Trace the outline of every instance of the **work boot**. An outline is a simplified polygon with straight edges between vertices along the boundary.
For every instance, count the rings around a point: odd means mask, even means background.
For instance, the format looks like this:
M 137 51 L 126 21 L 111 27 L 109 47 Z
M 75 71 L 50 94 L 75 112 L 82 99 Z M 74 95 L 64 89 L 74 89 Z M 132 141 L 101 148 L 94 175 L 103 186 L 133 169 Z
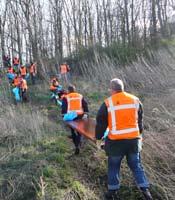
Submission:
M 145 200 L 153 200 L 153 198 L 148 188 L 141 188 L 142 193 L 145 198 Z
M 78 155 L 80 151 L 81 150 L 77 147 L 75 150 L 75 155 Z
M 115 200 L 119 199 L 117 193 L 117 191 L 115 190 L 108 190 L 105 194 L 105 199 L 108 200 Z

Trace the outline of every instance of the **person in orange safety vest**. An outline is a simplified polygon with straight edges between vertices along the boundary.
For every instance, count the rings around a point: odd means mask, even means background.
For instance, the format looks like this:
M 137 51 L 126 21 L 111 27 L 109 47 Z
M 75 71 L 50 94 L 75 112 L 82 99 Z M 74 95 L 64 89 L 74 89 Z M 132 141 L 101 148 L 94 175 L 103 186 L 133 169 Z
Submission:
M 68 73 L 70 70 L 70 69 L 69 65 L 65 62 L 61 64 L 60 67 L 60 72 L 62 80 L 66 82 L 67 84 L 68 82 Z
M 15 72 L 14 68 L 11 66 L 9 66 L 7 70 L 7 74 L 8 73 L 14 74 Z
M 15 69 L 15 71 L 18 71 L 18 68 L 20 63 L 19 58 L 15 57 L 14 57 L 12 61 L 13 65 Z
M 68 90 L 68 94 L 63 98 L 62 103 L 62 115 L 65 116 L 63 115 L 72 111 L 76 112 L 77 113 L 77 117 L 73 120 L 80 119 L 84 116 L 84 114 L 88 112 L 88 105 L 83 96 L 77 92 L 75 86 L 71 85 L 69 85 Z M 79 150 L 81 140 L 81 136 L 80 133 L 73 131 L 75 130 L 71 128 L 71 137 L 75 146 L 75 154 L 79 154 L 80 148 Z
M 55 94 L 58 95 L 59 99 L 62 100 L 63 98 L 67 93 L 62 87 L 62 84 L 61 86 L 57 77 L 54 77 L 51 79 L 50 90 L 51 91 Z
M 58 85 L 59 87 L 59 82 L 58 78 L 54 77 L 53 77 L 50 82 L 50 90 L 55 93 L 57 89 Z
M 12 82 L 12 85 L 16 87 L 19 87 L 19 89 L 21 84 L 22 78 L 19 74 L 20 73 L 16 73 L 15 77 Z
M 27 74 L 27 68 L 26 67 L 22 65 L 19 70 L 20 73 L 23 78 L 25 78 Z
M 28 98 L 27 100 L 27 89 L 28 91 L 27 81 L 23 78 L 22 77 L 20 88 L 21 88 L 21 92 L 22 100 L 25 102 L 27 102 Z
M 31 62 L 29 72 L 30 72 L 30 76 L 31 78 L 32 84 L 35 84 L 35 80 L 37 73 L 37 63 L 35 62 L 36 63 Z
M 11 84 L 15 76 L 15 71 L 13 67 L 11 66 L 9 66 L 7 70 L 7 76 L 10 84 Z
M 141 159 L 140 155 L 142 140 L 143 122 L 142 124 L 143 110 L 142 105 L 138 97 L 124 91 L 124 86 L 123 82 L 119 79 L 116 78 L 111 80 L 110 85 L 110 92 L 111 96 L 104 101 L 99 110 L 97 114 L 96 121 L 96 139 L 99 140 L 103 138 L 103 135 L 108 127 L 109 132 L 105 140 L 105 144 L 104 148 L 108 157 L 108 190 L 104 197 L 107 199 L 115 199 L 118 195 L 118 191 L 120 187 L 120 167 L 122 159 L 126 156 L 127 162 L 134 175 L 136 183 L 142 192 L 146 200 L 153 200 L 149 190 L 149 183 L 146 176 L 141 163 Z

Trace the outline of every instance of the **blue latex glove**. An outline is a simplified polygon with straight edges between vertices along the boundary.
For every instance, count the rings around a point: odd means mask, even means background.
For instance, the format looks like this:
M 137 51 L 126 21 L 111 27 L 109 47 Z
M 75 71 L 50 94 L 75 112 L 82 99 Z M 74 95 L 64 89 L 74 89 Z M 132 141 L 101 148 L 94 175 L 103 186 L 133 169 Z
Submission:
M 77 113 L 73 111 L 70 112 L 65 114 L 63 118 L 64 121 L 71 121 L 77 117 Z
M 57 88 L 57 91 L 61 91 L 63 88 L 60 84 Z
M 105 139 L 108 135 L 109 131 L 108 127 L 104 133 L 103 139 Z

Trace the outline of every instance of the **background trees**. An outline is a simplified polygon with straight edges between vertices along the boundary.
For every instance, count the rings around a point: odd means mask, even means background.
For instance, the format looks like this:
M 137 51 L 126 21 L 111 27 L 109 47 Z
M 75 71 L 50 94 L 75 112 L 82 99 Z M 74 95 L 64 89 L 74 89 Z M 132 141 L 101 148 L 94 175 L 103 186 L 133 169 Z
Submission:
M 60 63 L 64 57 L 76 52 L 83 48 L 93 47 L 97 45 L 103 47 L 108 47 L 114 43 L 127 47 L 141 48 L 149 43 L 156 44 L 156 43 L 160 37 L 170 37 L 174 32 L 171 21 L 175 5 L 173 0 L 119 0 L 115 1 L 111 0 L 50 0 L 46 1 L 40 0 L 4 0 L 1 2 L 0 19 L 0 29 L 1 55 L 8 54 L 11 56 L 17 56 L 23 60 L 23 62 L 27 62 L 41 58 L 53 59 L 55 63 Z

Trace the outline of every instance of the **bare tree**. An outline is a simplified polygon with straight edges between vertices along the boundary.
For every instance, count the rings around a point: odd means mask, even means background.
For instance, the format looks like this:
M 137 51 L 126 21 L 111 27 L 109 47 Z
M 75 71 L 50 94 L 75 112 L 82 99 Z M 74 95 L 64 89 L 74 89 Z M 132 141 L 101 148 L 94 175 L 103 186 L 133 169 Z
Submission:
M 22 61 L 25 55 L 26 63 L 30 60 L 51 59 L 56 63 L 61 63 L 64 57 L 81 51 L 82 47 L 88 48 L 98 44 L 102 47 L 108 47 L 115 42 L 126 47 L 141 47 L 146 45 L 151 40 L 155 44 L 159 37 L 166 37 L 170 35 L 170 26 L 168 21 L 169 11 L 175 9 L 174 0 L 117 0 L 119 1 L 106 0 L 51 0 L 44 2 L 40 0 L 6 0 L 0 16 L 0 26 L 1 48 L 2 55 L 8 52 L 11 56 L 18 55 Z
M 0 32 L 1 46 L 1 51 L 2 53 L 1 52 L 2 59 L 3 61 L 3 57 L 5 54 L 5 27 L 7 10 L 8 3 L 9 2 L 5 1 L 5 8 L 4 12 L 0 15 Z

